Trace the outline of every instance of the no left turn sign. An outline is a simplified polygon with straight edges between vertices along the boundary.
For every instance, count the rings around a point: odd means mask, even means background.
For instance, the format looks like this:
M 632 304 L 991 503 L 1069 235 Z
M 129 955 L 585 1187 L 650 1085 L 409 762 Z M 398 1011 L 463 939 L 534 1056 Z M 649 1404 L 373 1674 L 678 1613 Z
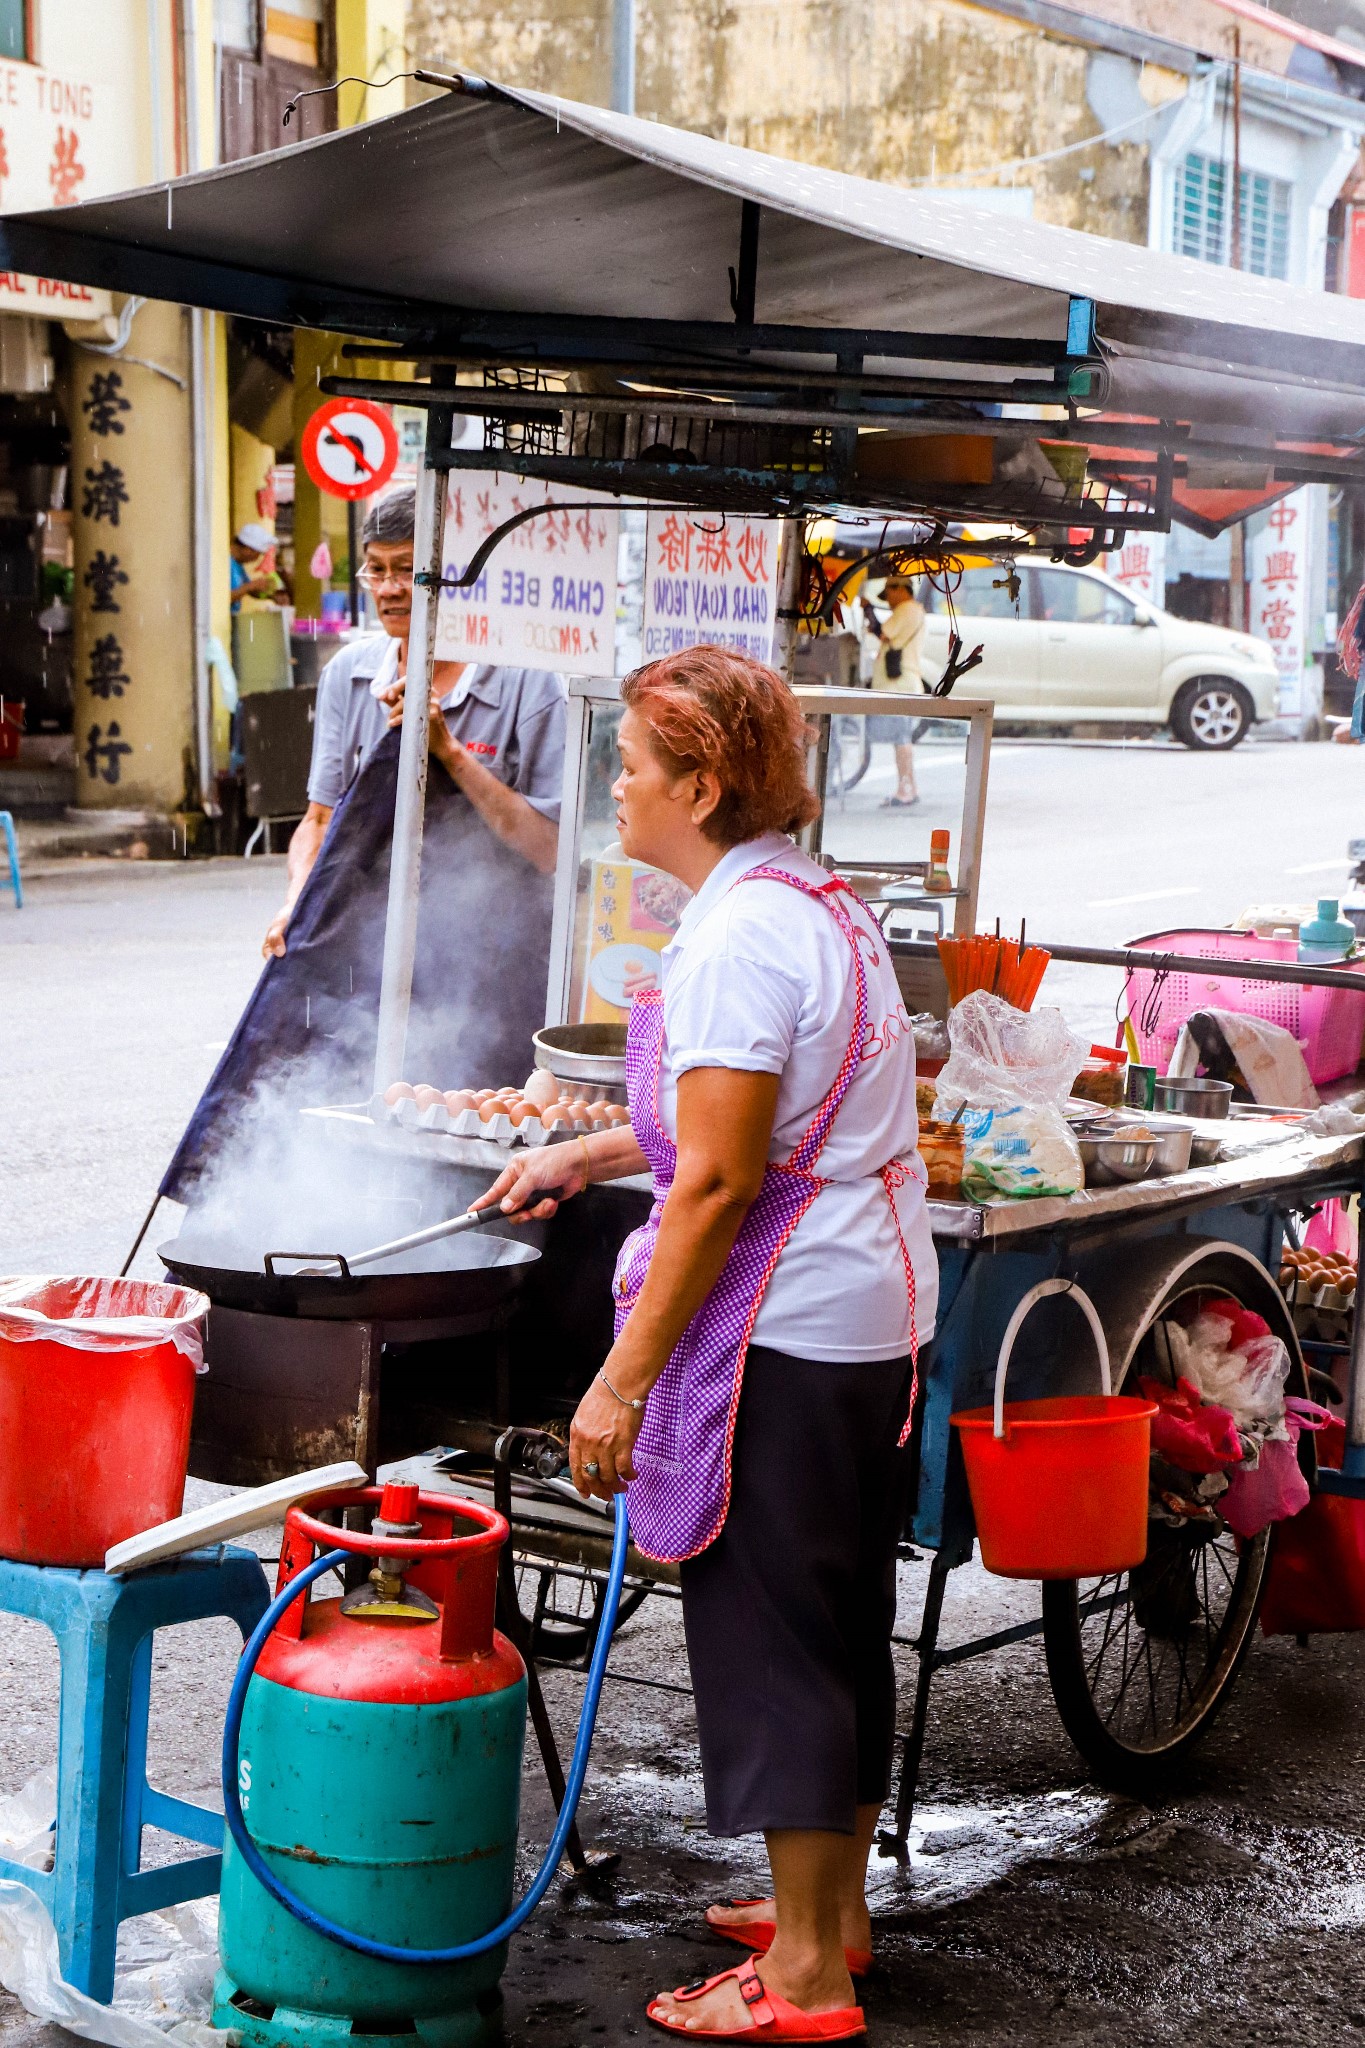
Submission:
M 345 500 L 367 497 L 382 489 L 394 474 L 399 454 L 397 435 L 389 415 L 380 407 L 364 399 L 335 398 L 327 402 L 310 417 L 301 437 L 301 454 L 306 471 L 321 490 Z

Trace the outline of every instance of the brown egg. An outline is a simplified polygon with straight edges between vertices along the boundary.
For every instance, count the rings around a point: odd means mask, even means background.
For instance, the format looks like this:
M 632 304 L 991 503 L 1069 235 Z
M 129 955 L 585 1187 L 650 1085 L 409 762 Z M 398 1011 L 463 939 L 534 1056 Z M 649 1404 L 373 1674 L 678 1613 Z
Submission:
M 609 1123 L 613 1127 L 629 1126 L 630 1122 L 630 1111 L 625 1105 L 611 1104 L 607 1106 Z
M 608 1128 L 610 1124 L 609 1105 L 603 1102 L 596 1102 L 588 1106 L 590 1119 L 594 1127 L 603 1129 Z
M 478 1112 L 480 1120 L 485 1123 L 491 1123 L 496 1117 L 506 1114 L 507 1105 L 500 1099 L 491 1096 L 478 1105 Z
M 474 1104 L 478 1107 L 493 1097 L 492 1089 L 483 1088 L 472 1092 Z
M 535 1104 L 520 1097 L 510 1105 L 509 1114 L 514 1128 L 519 1128 L 528 1121 L 539 1121 L 539 1112 Z
M 542 1109 L 552 1106 L 559 1099 L 560 1087 L 556 1077 L 546 1069 L 538 1068 L 528 1079 L 523 1088 L 524 1097 Z
M 411 1085 L 402 1081 L 391 1084 L 385 1091 L 383 1098 L 386 1104 L 393 1105 L 404 1099 L 413 1099 L 415 1091 Z
M 562 1101 L 543 1107 L 540 1113 L 542 1125 L 546 1130 L 568 1127 L 572 1121 L 569 1106 Z
M 453 1116 L 469 1111 L 476 1106 L 472 1092 L 466 1089 L 447 1090 L 444 1099 L 448 1113 Z
M 444 1107 L 444 1092 L 429 1085 L 420 1085 L 414 1091 L 414 1096 L 419 1108 L 425 1110 L 438 1105 Z
M 509 1100 L 519 1099 L 521 1091 L 511 1086 L 497 1089 L 494 1093 L 498 1099 Z

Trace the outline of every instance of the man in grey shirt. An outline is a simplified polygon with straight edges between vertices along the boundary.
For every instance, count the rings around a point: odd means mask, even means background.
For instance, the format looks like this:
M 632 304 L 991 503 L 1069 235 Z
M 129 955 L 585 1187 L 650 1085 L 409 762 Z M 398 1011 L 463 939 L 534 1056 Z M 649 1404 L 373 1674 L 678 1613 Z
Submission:
M 438 661 L 433 675 L 430 750 L 489 831 L 540 874 L 552 874 L 556 857 L 567 695 L 562 678 L 544 671 Z M 362 528 L 364 563 L 359 579 L 373 595 L 383 632 L 351 643 L 328 663 L 319 682 L 306 812 L 289 843 L 287 898 L 267 932 L 262 951 L 268 957 L 285 955 L 287 922 L 323 844 L 335 809 L 387 729 L 401 722 L 413 584 L 414 493 L 405 488 L 373 503 Z

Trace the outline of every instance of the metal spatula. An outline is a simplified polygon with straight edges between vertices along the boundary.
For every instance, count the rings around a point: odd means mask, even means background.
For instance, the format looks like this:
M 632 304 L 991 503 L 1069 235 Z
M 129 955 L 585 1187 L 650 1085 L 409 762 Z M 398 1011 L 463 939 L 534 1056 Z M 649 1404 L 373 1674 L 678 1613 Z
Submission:
M 497 1221 L 508 1223 L 516 1220 L 516 1212 L 505 1212 L 497 1205 L 481 1211 L 469 1210 L 460 1215 L 348 1257 L 345 1264 L 351 1270 L 371 1265 L 440 1240 L 474 1230 L 483 1225 Z M 326 1274 L 330 1267 L 321 1265 L 300 1265 L 296 1277 L 312 1277 Z M 537 1200 L 560 1200 L 563 1190 L 549 1189 L 538 1196 Z

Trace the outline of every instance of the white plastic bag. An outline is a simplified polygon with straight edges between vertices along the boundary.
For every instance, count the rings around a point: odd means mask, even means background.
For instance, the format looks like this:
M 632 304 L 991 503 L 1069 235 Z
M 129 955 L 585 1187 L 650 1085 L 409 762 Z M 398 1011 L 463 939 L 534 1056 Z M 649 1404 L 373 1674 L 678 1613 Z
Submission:
M 117 2048 L 224 2048 L 241 2037 L 234 2031 L 216 2031 L 209 2023 L 212 1981 L 216 1964 L 217 1899 L 210 1897 L 139 1916 L 124 1923 L 113 2003 L 106 2007 L 62 1979 L 56 1932 L 46 1907 L 24 1883 L 0 1879 L 0 1981 L 35 2018 L 56 2024 L 75 2036 Z M 51 1869 L 56 1791 L 56 1768 L 49 1766 L 37 1773 L 18 1793 L 0 1799 L 0 1852 L 37 1870 Z
M 1175 1371 L 1194 1384 L 1205 1401 L 1230 1410 L 1241 1433 L 1260 1436 L 1284 1436 L 1285 1388 L 1291 1363 L 1285 1344 L 1272 1334 L 1254 1336 L 1235 1348 L 1229 1342 L 1229 1323 L 1225 1317 L 1205 1311 L 1185 1329 L 1172 1322 L 1166 1329 Z
M 966 995 L 949 1016 L 950 1055 L 938 1079 L 934 1117 L 960 1121 L 964 1134 L 963 1192 L 976 1201 L 1071 1195 L 1084 1185 L 1080 1152 L 1061 1110 L 1085 1055 L 1085 1047 L 1069 1030 L 1060 1012 L 1049 1008 L 1027 1013 L 980 989 Z
M 21 1276 L 0 1280 L 0 1338 L 13 1343 L 42 1340 L 82 1349 L 112 1352 L 138 1350 L 169 1341 L 194 1364 L 196 1372 L 204 1372 L 202 1326 L 210 1306 L 209 1298 L 199 1291 L 172 1284 L 86 1276 Z

